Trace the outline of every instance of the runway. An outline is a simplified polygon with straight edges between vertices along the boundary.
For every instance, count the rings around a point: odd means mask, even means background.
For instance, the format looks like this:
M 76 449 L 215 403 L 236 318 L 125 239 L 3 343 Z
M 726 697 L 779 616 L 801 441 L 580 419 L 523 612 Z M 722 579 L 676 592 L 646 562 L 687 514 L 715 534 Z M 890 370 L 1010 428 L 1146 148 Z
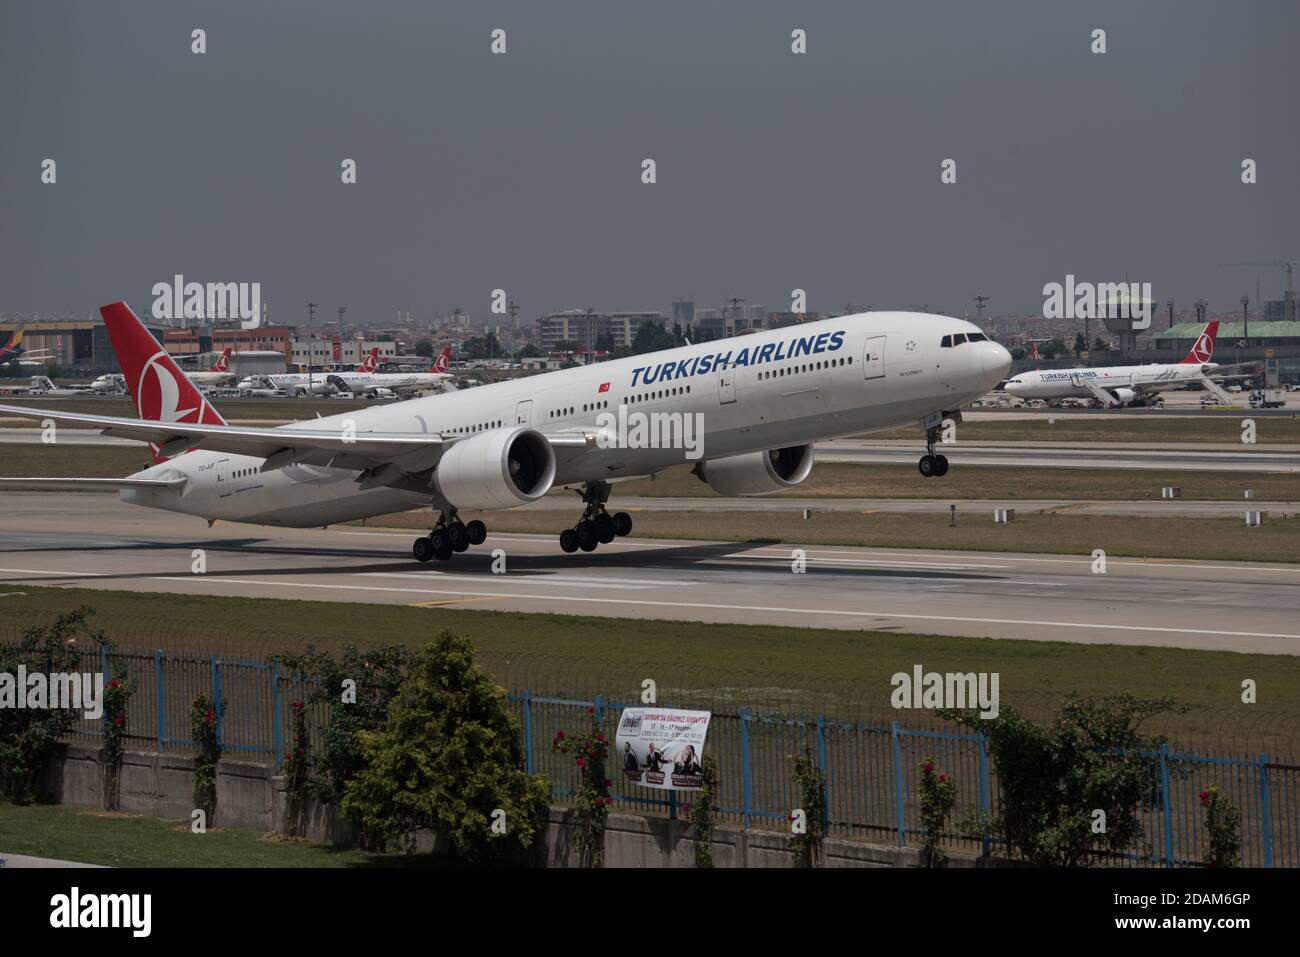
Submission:
M 1090 556 L 986 553 L 806 546 L 807 572 L 795 575 L 789 546 L 623 539 L 592 553 L 562 554 L 551 537 L 492 533 L 485 544 L 446 563 L 421 565 L 410 558 L 411 533 L 350 526 L 298 531 L 223 524 L 210 528 L 200 519 L 134 508 L 102 494 L 17 493 L 6 497 L 6 521 L 0 532 L 0 579 L 8 583 L 143 591 L 456 607 L 618 617 L 902 632 L 1300 654 L 1300 565 L 1111 558 L 1105 574 L 1093 574 Z M 191 574 L 192 549 L 206 551 L 206 574 Z M 492 550 L 505 553 L 506 574 L 492 574 Z

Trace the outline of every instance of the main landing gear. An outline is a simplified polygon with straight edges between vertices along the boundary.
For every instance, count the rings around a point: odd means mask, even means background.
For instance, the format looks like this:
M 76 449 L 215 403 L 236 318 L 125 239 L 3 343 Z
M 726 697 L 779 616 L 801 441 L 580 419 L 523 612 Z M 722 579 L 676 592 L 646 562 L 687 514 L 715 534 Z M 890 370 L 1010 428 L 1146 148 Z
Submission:
M 632 529 L 632 517 L 624 511 L 610 515 L 604 508 L 610 492 L 609 482 L 589 483 L 580 494 L 584 498 L 585 508 L 583 514 L 576 526 L 562 532 L 559 539 L 562 550 L 567 553 L 573 553 L 580 549 L 586 552 L 594 551 L 598 545 L 611 543 L 615 538 L 629 535 Z
M 943 455 L 934 453 L 934 446 L 941 433 L 941 428 L 932 428 L 927 431 L 927 453 L 921 457 L 918 463 L 918 468 L 922 477 L 941 477 L 947 474 L 949 467 L 948 459 Z
M 466 551 L 471 545 L 481 545 L 486 539 L 487 531 L 484 523 L 477 520 L 466 523 L 462 523 L 454 510 L 441 512 L 438 521 L 427 537 L 417 538 L 413 543 L 412 552 L 415 559 L 421 562 L 427 562 L 434 559 L 445 561 L 450 559 L 454 553 Z

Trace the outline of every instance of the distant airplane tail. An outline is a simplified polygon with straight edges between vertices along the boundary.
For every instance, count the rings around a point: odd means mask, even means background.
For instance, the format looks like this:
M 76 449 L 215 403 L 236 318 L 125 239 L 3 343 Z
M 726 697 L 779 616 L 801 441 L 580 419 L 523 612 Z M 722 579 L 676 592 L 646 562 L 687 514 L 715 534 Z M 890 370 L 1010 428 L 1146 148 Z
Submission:
M 23 350 L 21 346 L 24 334 L 24 330 L 20 325 L 14 332 L 7 343 L 0 347 L 0 361 L 7 361 L 11 359 L 16 358 L 22 354 Z
M 211 371 L 225 373 L 229 371 L 230 361 L 232 351 L 231 347 L 226 347 L 215 362 Z
M 374 347 L 356 368 L 356 372 L 369 374 L 375 372 L 378 366 L 378 347 Z
M 451 347 L 446 345 L 435 359 L 429 371 L 435 373 L 448 373 L 450 366 Z
M 1027 358 L 1033 361 L 1041 361 L 1041 356 L 1038 351 L 1036 342 L 1031 342 L 1031 350 Z
M 1219 324 L 1219 320 L 1209 320 L 1205 327 L 1189 351 L 1187 355 L 1179 364 L 1203 364 L 1211 361 L 1213 354 Z
M 101 313 L 138 416 L 142 419 L 152 421 L 224 425 L 225 421 L 197 389 L 126 303 L 120 301 L 101 307 Z M 168 456 L 159 455 L 157 446 L 151 445 L 156 463 L 166 461 Z

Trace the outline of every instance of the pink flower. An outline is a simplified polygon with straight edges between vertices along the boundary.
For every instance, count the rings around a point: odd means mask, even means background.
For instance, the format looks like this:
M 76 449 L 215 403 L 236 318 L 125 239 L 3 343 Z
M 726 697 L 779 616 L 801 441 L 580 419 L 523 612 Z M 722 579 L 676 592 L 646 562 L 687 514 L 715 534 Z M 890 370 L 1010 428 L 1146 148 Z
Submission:
M 581 768 L 585 767 L 586 761 L 580 757 L 575 759 L 576 765 Z
M 922 765 L 922 769 L 924 773 L 928 775 L 933 772 L 934 766 L 932 762 L 928 761 Z
M 946 780 L 946 775 L 944 774 L 940 774 L 938 778 L 939 783 L 944 783 Z

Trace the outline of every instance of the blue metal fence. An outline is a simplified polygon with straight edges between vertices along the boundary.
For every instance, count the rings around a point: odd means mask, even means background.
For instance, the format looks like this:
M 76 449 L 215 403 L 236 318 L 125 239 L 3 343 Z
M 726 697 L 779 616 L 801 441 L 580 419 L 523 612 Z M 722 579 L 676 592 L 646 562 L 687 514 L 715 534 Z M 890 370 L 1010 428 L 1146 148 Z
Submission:
M 797 801 L 793 777 L 794 757 L 808 747 L 826 778 L 825 823 L 827 835 L 906 846 L 920 835 L 919 765 L 930 756 L 958 789 L 953 821 L 996 811 L 1000 798 L 997 778 L 981 733 L 911 729 L 898 722 L 844 724 L 826 716 L 795 718 L 740 709 L 713 712 L 707 745 L 718 766 L 717 821 L 752 827 L 782 828 Z M 128 678 L 134 690 L 128 712 L 128 747 L 166 749 L 191 748 L 189 708 L 196 693 L 205 692 L 217 700 L 218 735 L 227 758 L 278 763 L 293 730 L 285 726 L 290 702 L 309 699 L 311 677 L 283 674 L 278 663 L 152 652 L 120 652 L 104 649 L 83 652 L 82 669 Z M 1143 839 L 1116 864 L 1159 867 L 1194 865 L 1204 861 L 1207 841 L 1200 793 L 1217 785 L 1241 812 L 1242 864 L 1263 867 L 1300 865 L 1300 766 L 1270 761 L 1268 754 L 1220 756 L 1176 752 L 1165 747 L 1145 755 L 1158 770 L 1150 806 L 1139 811 Z M 572 759 L 551 749 L 556 730 L 574 734 L 594 719 L 612 740 L 621 709 L 640 703 L 539 695 L 524 691 L 507 695 L 522 727 L 525 769 L 548 777 L 556 801 L 563 802 L 575 793 L 578 778 Z M 678 795 L 627 786 L 611 761 L 614 799 L 624 810 L 677 817 Z M 314 747 L 320 747 L 328 711 L 308 704 L 308 724 Z M 954 834 L 949 835 L 951 845 L 989 854 L 990 842 Z M 98 721 L 79 720 L 73 736 L 88 741 L 103 735 Z

